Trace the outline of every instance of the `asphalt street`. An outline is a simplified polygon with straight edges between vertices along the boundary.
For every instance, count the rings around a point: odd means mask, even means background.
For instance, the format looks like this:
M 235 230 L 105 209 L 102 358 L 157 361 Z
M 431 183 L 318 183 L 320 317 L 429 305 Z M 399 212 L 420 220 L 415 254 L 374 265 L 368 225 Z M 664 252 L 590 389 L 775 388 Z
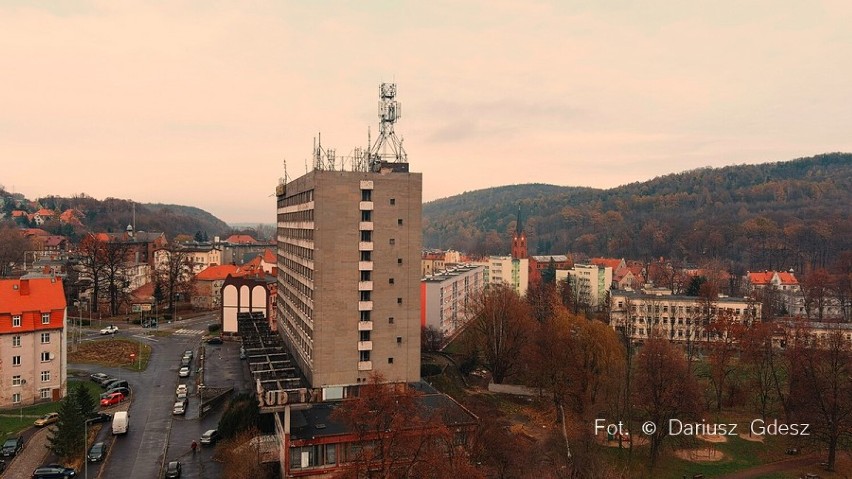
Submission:
M 109 444 L 108 456 L 103 464 L 89 464 L 88 477 L 93 478 L 161 478 L 168 461 L 179 460 L 183 467 L 182 478 L 219 478 L 222 472 L 221 464 L 212 460 L 213 447 L 200 447 L 200 438 L 204 431 L 216 428 L 224 408 L 220 406 L 207 414 L 203 419 L 199 417 L 200 404 L 196 386 L 201 379 L 198 369 L 200 364 L 201 339 L 208 326 L 216 320 L 213 314 L 168 324 L 160 324 L 159 330 L 173 333 L 166 336 L 152 336 L 149 331 L 140 327 L 122 328 L 118 335 L 148 342 L 152 348 L 152 354 L 146 370 L 142 373 L 83 364 L 70 364 L 70 369 L 92 372 L 99 371 L 128 380 L 132 389 L 132 403 L 129 410 L 130 426 L 128 435 L 112 437 L 110 425 L 106 423 L 98 438 Z M 239 356 L 239 342 L 227 342 L 221 345 L 205 345 L 206 355 L 204 378 L 208 388 L 234 387 L 237 391 L 249 388 L 248 373 Z M 190 393 L 187 413 L 181 417 L 172 414 L 176 387 L 178 383 L 188 384 Z M 189 378 L 178 378 L 181 356 L 188 348 L 195 352 Z M 193 454 L 190 447 L 193 440 L 199 443 L 198 453 Z

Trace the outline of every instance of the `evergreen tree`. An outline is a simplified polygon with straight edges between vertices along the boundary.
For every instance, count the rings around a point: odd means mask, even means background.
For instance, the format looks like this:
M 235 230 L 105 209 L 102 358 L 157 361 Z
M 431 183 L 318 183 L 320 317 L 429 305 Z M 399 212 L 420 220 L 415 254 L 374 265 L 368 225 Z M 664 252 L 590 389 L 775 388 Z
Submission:
M 201 231 L 197 231 L 194 236 L 194 240 L 198 243 L 202 242 L 203 240 L 203 236 Z
M 544 284 L 552 285 L 556 285 L 556 267 L 554 259 L 551 257 L 547 268 L 542 271 L 541 278 Z
M 59 410 L 59 419 L 55 426 L 50 432 L 48 439 L 48 448 L 58 456 L 67 458 L 73 456 L 82 452 L 84 448 L 83 436 L 84 432 L 84 422 L 85 418 L 78 402 L 79 398 L 77 394 L 72 393 L 66 395 L 61 404 Z
M 90 418 L 96 414 L 98 406 L 94 398 L 86 387 L 80 382 L 74 389 L 72 393 L 75 397 L 74 399 L 80 408 L 81 414 L 84 418 Z

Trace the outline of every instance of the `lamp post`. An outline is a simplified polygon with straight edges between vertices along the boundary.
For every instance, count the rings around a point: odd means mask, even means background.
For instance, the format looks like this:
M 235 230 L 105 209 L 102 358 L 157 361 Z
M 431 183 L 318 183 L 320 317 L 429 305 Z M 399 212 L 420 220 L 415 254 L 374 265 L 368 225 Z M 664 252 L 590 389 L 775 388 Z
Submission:
M 88 433 L 87 435 L 88 424 L 96 418 L 91 418 L 84 421 L 84 446 L 83 450 L 84 458 L 83 456 L 84 464 L 84 479 L 88 479 L 88 458 L 87 454 L 88 448 L 87 441 L 88 443 Z

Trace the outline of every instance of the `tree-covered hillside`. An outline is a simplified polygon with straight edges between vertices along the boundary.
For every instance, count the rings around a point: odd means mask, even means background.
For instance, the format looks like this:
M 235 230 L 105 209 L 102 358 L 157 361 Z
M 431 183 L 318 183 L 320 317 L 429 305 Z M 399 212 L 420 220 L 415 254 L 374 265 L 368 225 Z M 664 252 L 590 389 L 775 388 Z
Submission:
M 827 266 L 843 252 L 849 252 L 852 241 L 852 154 L 834 153 L 784 162 L 699 169 L 605 190 L 534 184 L 509 186 L 471 192 L 424 204 L 424 246 L 429 247 L 452 248 L 479 254 L 508 254 L 519 206 L 531 254 L 557 254 L 569 252 L 632 258 L 664 257 L 699 263 L 703 260 L 716 258 L 735 261 L 750 269 L 803 268 L 807 265 Z

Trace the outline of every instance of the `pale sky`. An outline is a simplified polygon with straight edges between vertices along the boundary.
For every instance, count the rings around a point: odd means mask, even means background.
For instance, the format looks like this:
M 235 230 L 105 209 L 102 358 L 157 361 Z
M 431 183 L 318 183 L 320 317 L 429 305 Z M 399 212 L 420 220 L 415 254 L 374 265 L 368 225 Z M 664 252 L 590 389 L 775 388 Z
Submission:
M 852 1 L 598 1 L 240 1 L 0 1 L 0 185 L 30 197 L 76 194 L 198 206 L 229 222 L 275 222 L 274 190 L 286 159 L 289 177 L 302 176 L 318 132 L 324 146 L 348 156 L 356 146 L 366 146 L 368 126 L 376 137 L 379 84 L 396 82 L 403 115 L 395 130 L 403 137 L 412 171 L 424 173 L 423 201 L 494 186 L 535 183 L 606 188 L 700 167 L 787 160 L 832 151 L 852 151 Z

